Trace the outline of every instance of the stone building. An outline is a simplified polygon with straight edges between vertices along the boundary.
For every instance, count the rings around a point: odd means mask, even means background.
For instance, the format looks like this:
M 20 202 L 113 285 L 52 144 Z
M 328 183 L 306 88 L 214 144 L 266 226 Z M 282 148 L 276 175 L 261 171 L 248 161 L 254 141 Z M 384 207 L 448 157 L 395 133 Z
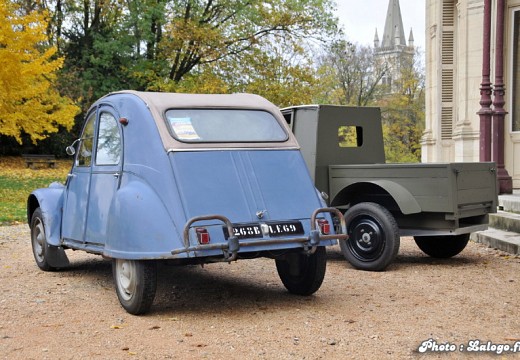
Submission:
M 509 193 L 514 189 L 520 189 L 520 0 L 426 0 L 426 122 L 422 142 L 422 162 L 485 161 L 496 161 L 501 193 Z

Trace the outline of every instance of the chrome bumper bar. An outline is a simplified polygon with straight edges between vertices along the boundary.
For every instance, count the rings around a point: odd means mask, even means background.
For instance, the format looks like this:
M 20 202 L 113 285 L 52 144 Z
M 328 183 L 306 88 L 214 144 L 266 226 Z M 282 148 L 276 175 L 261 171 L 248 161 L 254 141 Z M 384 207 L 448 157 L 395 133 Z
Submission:
M 306 237 L 297 237 L 278 239 L 274 238 L 257 240 L 239 240 L 233 233 L 233 225 L 227 217 L 220 215 L 213 215 L 199 216 L 189 219 L 184 227 L 183 234 L 184 248 L 172 250 L 172 255 L 197 251 L 210 250 L 222 250 L 224 255 L 224 261 L 233 261 L 237 258 L 239 249 L 243 247 L 248 247 L 268 245 L 295 243 L 302 243 L 306 251 L 309 255 L 314 253 L 321 240 L 333 239 L 344 240 L 348 238 L 345 221 L 342 214 L 337 208 L 318 208 L 311 214 L 311 228 L 310 235 Z M 192 225 L 197 222 L 206 220 L 218 220 L 224 223 L 230 235 L 226 243 L 210 244 L 201 244 L 190 246 L 189 231 Z M 330 213 L 336 215 L 340 222 L 341 233 L 325 235 L 320 233 L 320 230 L 316 229 L 316 225 L 317 215 L 321 213 Z

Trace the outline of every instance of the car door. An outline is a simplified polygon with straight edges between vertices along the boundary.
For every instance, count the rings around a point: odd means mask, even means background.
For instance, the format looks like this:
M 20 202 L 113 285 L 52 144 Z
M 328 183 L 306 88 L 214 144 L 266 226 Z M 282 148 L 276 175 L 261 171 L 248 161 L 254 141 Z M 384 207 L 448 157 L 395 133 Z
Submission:
M 70 173 L 68 175 L 64 200 L 64 208 L 62 220 L 62 238 L 67 241 L 83 242 L 84 236 L 90 184 L 92 157 L 92 153 L 94 142 L 96 115 L 94 110 L 88 117 L 81 136 L 79 142 L 74 163 Z
M 106 240 L 110 209 L 116 192 L 119 187 L 120 181 L 122 161 L 122 139 L 120 126 L 114 109 L 108 106 L 101 106 L 98 111 L 98 123 L 95 146 L 94 157 L 91 167 L 90 191 L 88 197 L 88 207 L 86 221 L 85 242 L 91 244 L 104 245 Z

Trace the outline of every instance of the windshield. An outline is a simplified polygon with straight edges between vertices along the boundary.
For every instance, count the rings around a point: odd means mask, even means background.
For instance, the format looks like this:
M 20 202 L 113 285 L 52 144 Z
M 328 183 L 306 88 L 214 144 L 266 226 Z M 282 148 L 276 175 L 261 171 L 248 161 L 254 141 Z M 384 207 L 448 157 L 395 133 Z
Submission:
M 185 142 L 279 142 L 287 140 L 288 136 L 282 127 L 273 115 L 266 111 L 234 109 L 174 109 L 166 111 L 166 118 L 174 137 L 179 140 Z

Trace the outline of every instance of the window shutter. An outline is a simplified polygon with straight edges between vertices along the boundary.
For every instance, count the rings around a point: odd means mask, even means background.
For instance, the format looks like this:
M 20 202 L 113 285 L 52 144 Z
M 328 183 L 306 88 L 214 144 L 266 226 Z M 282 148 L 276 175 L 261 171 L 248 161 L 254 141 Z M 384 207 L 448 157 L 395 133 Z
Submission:
M 455 50 L 454 37 L 455 13 L 455 5 L 454 0 L 442 0 L 442 16 L 441 49 L 441 139 L 451 139 L 453 130 L 453 117 L 454 113 L 453 109 L 454 99 L 454 54 Z

